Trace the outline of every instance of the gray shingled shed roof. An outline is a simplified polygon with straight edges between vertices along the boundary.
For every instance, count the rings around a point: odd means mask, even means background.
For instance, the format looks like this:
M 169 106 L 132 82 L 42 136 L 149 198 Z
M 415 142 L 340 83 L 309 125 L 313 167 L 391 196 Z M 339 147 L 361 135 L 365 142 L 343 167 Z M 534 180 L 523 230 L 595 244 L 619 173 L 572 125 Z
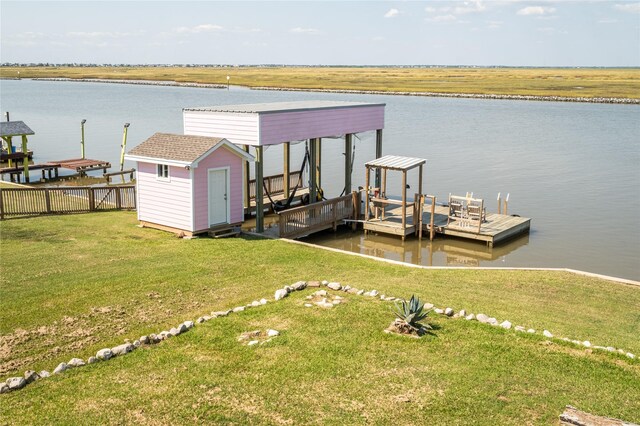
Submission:
M 3 122 L 0 122 L 0 136 L 3 137 L 13 136 L 32 135 L 36 134 L 22 121 L 7 121 Z
M 303 101 L 281 102 L 233 105 L 228 105 L 205 107 L 201 107 L 183 108 L 183 111 L 203 111 L 216 112 L 239 113 L 270 113 L 281 112 L 302 111 L 324 109 L 347 108 L 374 106 L 384 106 L 384 103 L 371 103 L 357 102 L 335 101 L 315 101 Z
M 195 162 L 217 146 L 225 145 L 234 151 L 239 155 L 244 157 L 250 161 L 254 160 L 251 156 L 240 149 L 223 138 L 199 136 L 171 134 L 165 133 L 155 133 L 155 134 L 131 150 L 127 154 L 128 157 L 138 157 L 133 159 L 143 159 L 141 158 L 160 160 L 166 160 L 170 162 L 187 163 L 191 164 Z

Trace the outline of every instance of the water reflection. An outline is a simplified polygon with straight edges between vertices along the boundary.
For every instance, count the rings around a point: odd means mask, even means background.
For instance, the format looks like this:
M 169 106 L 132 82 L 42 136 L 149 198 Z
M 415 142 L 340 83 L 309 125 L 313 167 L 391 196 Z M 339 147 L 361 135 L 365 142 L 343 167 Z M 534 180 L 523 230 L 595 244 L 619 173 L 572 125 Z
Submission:
M 465 266 L 469 267 L 488 266 L 500 266 L 505 264 L 508 256 L 515 251 L 529 244 L 529 235 L 525 234 L 515 239 L 506 242 L 495 247 L 488 247 L 483 243 L 466 241 L 461 239 L 440 237 L 430 241 L 425 237 L 421 241 L 412 237 L 405 240 L 391 236 L 369 233 L 366 237 L 361 230 L 355 231 L 345 228 L 341 228 L 336 232 L 326 231 L 304 239 L 310 243 L 402 262 L 430 266 Z

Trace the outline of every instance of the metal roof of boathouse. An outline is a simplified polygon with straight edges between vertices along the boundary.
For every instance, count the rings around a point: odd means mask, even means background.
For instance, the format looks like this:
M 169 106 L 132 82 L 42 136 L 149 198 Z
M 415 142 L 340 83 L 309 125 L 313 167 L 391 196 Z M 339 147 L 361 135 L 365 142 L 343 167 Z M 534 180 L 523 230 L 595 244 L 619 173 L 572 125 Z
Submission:
M 228 105 L 204 107 L 183 108 L 183 111 L 202 111 L 217 112 L 238 113 L 263 114 L 285 112 L 310 111 L 315 110 L 364 107 L 379 106 L 384 106 L 387 104 L 381 103 L 349 102 L 345 101 L 321 101 L 313 100 L 311 101 L 302 101 L 280 102 L 250 104 Z

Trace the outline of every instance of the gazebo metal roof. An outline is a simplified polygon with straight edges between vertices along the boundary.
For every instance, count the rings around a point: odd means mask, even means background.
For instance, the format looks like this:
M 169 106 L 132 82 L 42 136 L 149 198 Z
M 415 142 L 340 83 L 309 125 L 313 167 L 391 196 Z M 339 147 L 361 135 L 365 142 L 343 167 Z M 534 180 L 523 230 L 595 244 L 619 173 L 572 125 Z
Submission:
M 280 102 L 250 104 L 228 105 L 205 107 L 199 107 L 183 108 L 183 111 L 202 111 L 217 112 L 240 113 L 249 113 L 256 114 L 301 111 L 307 111 L 324 109 L 347 108 L 370 106 L 384 106 L 384 103 L 347 102 L 345 101 L 324 101 L 313 100 L 309 101 L 302 101 Z
M 393 170 L 406 171 L 414 168 L 426 163 L 426 159 L 407 157 L 397 156 L 391 155 L 387 155 L 380 158 L 372 160 L 364 164 L 367 167 L 371 167 L 387 169 Z

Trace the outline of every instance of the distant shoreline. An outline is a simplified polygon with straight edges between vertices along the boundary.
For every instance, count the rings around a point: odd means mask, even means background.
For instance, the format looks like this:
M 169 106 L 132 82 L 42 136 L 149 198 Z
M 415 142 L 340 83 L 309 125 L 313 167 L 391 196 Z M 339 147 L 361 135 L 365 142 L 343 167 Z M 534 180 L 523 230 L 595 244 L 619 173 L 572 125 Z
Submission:
M 564 102 L 598 103 L 611 104 L 640 105 L 640 99 L 634 98 L 594 97 L 577 97 L 555 96 L 527 95 L 457 93 L 421 92 L 388 91 L 370 90 L 326 89 L 281 87 L 262 86 L 254 87 L 242 86 L 254 90 L 310 92 L 356 94 L 407 96 L 439 97 L 454 98 L 533 101 Z M 116 84 L 151 85 L 158 86 L 226 89 L 227 85 L 189 82 L 179 82 L 168 80 L 138 80 L 83 78 L 79 79 L 55 78 L 28 78 L 37 81 L 72 82 L 107 83 Z

